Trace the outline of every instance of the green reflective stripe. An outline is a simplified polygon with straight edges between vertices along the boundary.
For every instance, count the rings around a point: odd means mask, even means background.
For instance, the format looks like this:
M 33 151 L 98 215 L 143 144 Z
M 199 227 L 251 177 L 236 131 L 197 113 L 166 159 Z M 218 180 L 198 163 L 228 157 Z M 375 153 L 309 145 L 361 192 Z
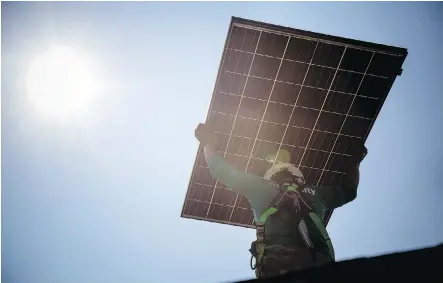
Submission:
M 298 187 L 296 186 L 291 186 L 293 185 L 289 186 L 285 189 L 288 191 L 297 191 Z
M 276 213 L 278 210 L 278 209 L 274 207 L 270 207 L 265 213 L 263 213 L 259 220 L 259 222 L 266 223 L 267 218 L 272 215 Z
M 285 187 L 285 191 L 297 191 L 298 187 L 296 184 L 286 183 L 285 183 L 281 186 Z
M 322 235 L 324 239 L 325 240 L 329 250 L 329 254 L 332 259 L 335 260 L 335 255 L 331 240 L 328 234 L 328 233 L 319 217 L 318 217 L 316 213 L 312 213 L 312 212 L 308 214 Z

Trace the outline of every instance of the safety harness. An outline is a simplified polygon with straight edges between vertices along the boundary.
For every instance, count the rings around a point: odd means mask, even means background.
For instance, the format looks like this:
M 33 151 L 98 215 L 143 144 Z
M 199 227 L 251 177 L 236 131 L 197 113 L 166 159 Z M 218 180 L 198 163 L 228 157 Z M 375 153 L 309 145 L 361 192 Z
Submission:
M 334 251 L 328 234 L 321 220 L 314 211 L 309 203 L 302 197 L 300 192 L 304 189 L 304 185 L 299 185 L 292 183 L 286 183 L 280 186 L 278 184 L 279 193 L 272 201 L 269 208 L 264 212 L 256 223 L 256 241 L 252 242 L 250 251 L 252 255 L 250 262 L 251 269 L 255 270 L 257 278 L 261 278 L 265 277 L 266 271 L 266 267 L 263 261 L 266 251 L 265 227 L 269 217 L 284 209 L 289 209 L 294 219 L 294 224 L 298 225 L 298 230 L 302 239 L 303 239 L 306 247 L 309 251 L 313 261 L 316 262 L 316 255 L 318 250 L 309 236 L 309 231 L 305 220 L 310 221 L 320 232 L 327 245 L 328 253 L 329 258 L 334 259 Z M 255 265 L 252 263 L 255 256 Z

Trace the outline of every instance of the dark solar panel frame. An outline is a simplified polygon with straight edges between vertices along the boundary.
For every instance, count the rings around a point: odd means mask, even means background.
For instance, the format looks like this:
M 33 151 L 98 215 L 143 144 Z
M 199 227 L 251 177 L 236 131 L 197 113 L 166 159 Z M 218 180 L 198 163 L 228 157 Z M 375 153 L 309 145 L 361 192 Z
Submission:
M 337 183 L 346 171 L 349 147 L 356 138 L 366 140 L 396 77 L 402 73 L 401 67 L 407 55 L 406 49 L 343 38 L 284 27 L 233 17 L 229 29 L 206 122 L 214 128 L 218 137 L 216 150 L 238 169 L 261 176 L 275 161 L 269 162 L 267 156 L 284 148 L 291 154 L 291 163 L 298 165 L 311 185 L 327 185 Z M 207 167 L 201 147 L 199 147 L 182 211 L 182 217 L 253 228 L 254 224 L 251 208 L 245 198 L 234 193 L 212 178 Z M 332 214 L 332 210 L 327 212 L 324 222 L 327 224 Z

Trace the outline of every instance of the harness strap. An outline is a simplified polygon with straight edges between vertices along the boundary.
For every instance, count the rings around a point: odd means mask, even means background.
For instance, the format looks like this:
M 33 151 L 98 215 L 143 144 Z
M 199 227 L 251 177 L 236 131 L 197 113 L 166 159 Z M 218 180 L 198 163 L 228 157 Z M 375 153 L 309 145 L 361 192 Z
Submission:
M 256 233 L 257 239 L 255 243 L 256 249 L 256 276 L 260 278 L 263 274 L 262 262 L 264 254 L 265 246 L 264 240 L 265 232 L 265 222 L 263 222 L 259 221 L 256 226 Z M 274 209 L 276 210 L 272 214 L 271 210 L 272 215 L 274 213 L 278 210 Z M 269 208 L 268 211 L 270 210 Z
M 335 254 L 333 246 L 331 240 L 327 231 L 325 228 L 323 223 L 316 213 L 311 213 L 313 212 L 309 213 L 309 217 L 320 232 L 325 241 L 329 251 L 329 255 L 333 261 L 334 259 L 335 261 Z
M 292 186 L 287 186 L 288 190 L 282 190 L 280 186 L 278 186 L 280 192 L 271 202 L 270 207 L 260 216 L 259 220 L 256 224 L 256 231 L 257 241 L 253 242 L 250 251 L 252 255 L 251 257 L 250 264 L 251 268 L 256 271 L 256 276 L 260 278 L 263 273 L 263 269 L 262 262 L 264 254 L 265 248 L 265 225 L 268 218 L 272 215 L 278 212 L 279 209 L 278 206 L 283 199 L 290 193 L 291 194 L 296 193 L 297 195 L 296 187 Z M 254 267 L 252 264 L 252 258 L 255 257 L 256 261 Z
M 309 232 L 306 223 L 304 219 L 301 219 L 298 226 L 298 229 L 306 246 L 309 250 L 313 261 L 315 264 L 316 260 L 316 250 L 314 245 L 309 235 Z

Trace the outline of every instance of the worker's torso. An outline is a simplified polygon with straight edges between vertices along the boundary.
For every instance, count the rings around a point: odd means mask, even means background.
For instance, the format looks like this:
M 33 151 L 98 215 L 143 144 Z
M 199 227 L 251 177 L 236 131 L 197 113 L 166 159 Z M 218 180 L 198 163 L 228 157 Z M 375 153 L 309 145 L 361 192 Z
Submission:
M 326 242 L 327 240 L 318 228 L 312 221 L 311 217 L 306 213 L 309 211 L 303 210 L 298 214 L 286 209 L 280 209 L 276 214 L 272 215 L 267 219 L 265 227 L 265 241 L 267 246 L 278 245 L 293 245 L 302 247 L 306 247 L 305 241 L 302 236 L 299 230 L 299 225 L 301 218 L 305 221 L 310 239 L 316 248 L 320 250 L 320 252 L 329 253 L 329 252 Z M 308 201 L 311 208 L 311 212 L 313 212 L 322 220 L 325 214 L 325 208 L 311 195 L 303 194 L 304 199 Z M 322 228 L 325 229 L 325 228 L 322 224 Z

